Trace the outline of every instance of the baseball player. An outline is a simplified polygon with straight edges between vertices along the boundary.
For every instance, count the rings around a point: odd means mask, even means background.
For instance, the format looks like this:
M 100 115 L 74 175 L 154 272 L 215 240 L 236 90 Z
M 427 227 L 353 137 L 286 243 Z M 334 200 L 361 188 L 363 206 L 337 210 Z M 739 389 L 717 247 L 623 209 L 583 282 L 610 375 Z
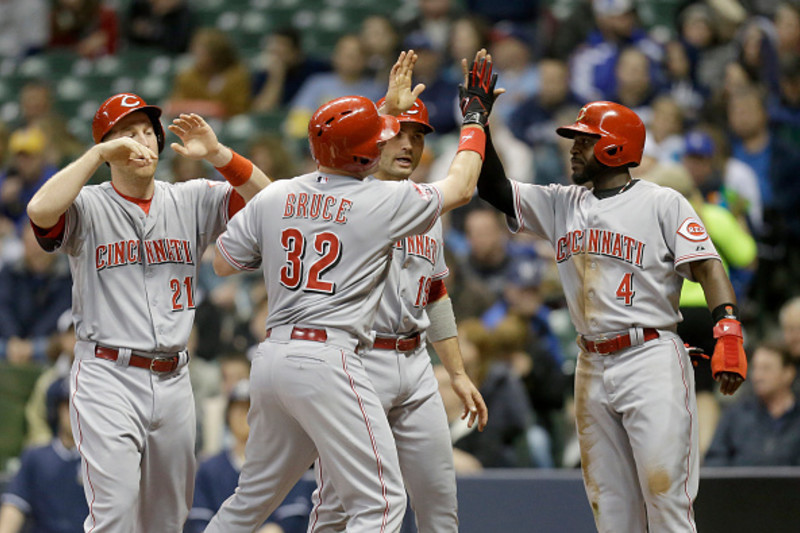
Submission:
M 372 101 L 360 96 L 338 98 L 318 108 L 308 126 L 311 151 L 319 171 L 272 184 L 241 211 L 218 240 L 214 267 L 219 276 L 262 267 L 270 304 L 266 339 L 257 349 L 251 372 L 251 407 L 248 418 L 251 430 L 246 449 L 246 458 L 235 494 L 224 504 L 205 532 L 251 532 L 271 513 L 317 456 L 348 516 L 348 532 L 397 532 L 402 524 L 406 500 L 394 439 L 380 400 L 367 375 L 359 353 L 373 344 L 371 329 L 382 293 L 394 243 L 411 235 L 428 233 L 441 213 L 470 201 L 482 160 L 478 142 L 485 144 L 483 129 L 487 116 L 482 107 L 471 112 L 464 121 L 460 145 L 447 178 L 433 185 L 383 181 L 370 176 L 379 161 L 381 145 L 396 135 L 401 127 L 394 116 L 380 115 Z M 475 57 L 470 87 L 476 95 L 476 108 L 494 92 L 491 59 L 483 49 Z M 392 70 L 392 78 L 409 88 L 415 53 L 402 53 Z M 406 104 L 395 109 L 387 94 L 391 115 L 407 110 L 425 86 L 417 85 Z
M 18 533 L 23 531 L 46 532 L 74 532 L 81 528 L 87 512 L 87 506 L 81 481 L 80 460 L 70 428 L 69 411 L 69 379 L 63 378 L 54 381 L 47 389 L 45 397 L 47 420 L 53 427 L 55 436 L 48 445 L 28 449 L 22 455 L 21 466 L 0 499 L 0 533 Z M 31 528 L 25 528 L 26 522 Z
M 723 394 L 733 394 L 745 378 L 747 366 L 733 289 L 705 228 L 687 201 L 676 191 L 630 177 L 629 168 L 641 163 L 646 128 L 635 112 L 614 102 L 591 102 L 582 108 L 575 123 L 556 129 L 559 135 L 574 140 L 570 153 L 574 185 L 529 185 L 507 179 L 488 137 L 485 166 L 479 182 L 479 194 L 506 214 L 512 232 L 528 231 L 547 239 L 555 247 L 555 257 L 580 348 L 575 384 L 575 405 L 584 483 L 599 532 L 694 532 L 693 502 L 698 488 L 698 433 L 693 368 L 682 341 L 675 333 L 679 321 L 678 302 L 683 277 L 700 282 L 715 320 L 714 335 L 717 339 L 711 367 Z
M 91 532 L 178 531 L 183 525 L 193 496 L 195 419 L 185 348 L 191 329 L 196 303 L 195 285 L 199 260 L 206 247 L 221 233 L 230 217 L 269 182 L 266 176 L 250 162 L 221 144 L 209 125 L 196 114 L 182 114 L 168 127 L 183 142 L 170 145 L 180 156 L 206 160 L 220 170 L 230 183 L 197 180 L 176 184 L 153 180 L 165 136 L 158 107 L 150 106 L 135 94 L 123 93 L 111 97 L 99 107 L 92 124 L 95 145 L 45 183 L 28 204 L 28 213 L 43 249 L 68 253 L 73 281 L 73 313 L 77 341 L 71 375 L 71 407 L 73 434 L 82 458 L 85 494 L 90 509 L 83 527 Z M 111 182 L 84 186 L 101 164 L 110 164 Z
M 478 428 L 482 430 L 488 420 L 488 413 L 482 397 L 464 370 L 458 343 L 455 317 L 443 281 L 448 272 L 444 257 L 441 221 L 437 220 L 430 232 L 408 237 L 395 243 L 390 268 L 373 327 L 376 335 L 372 349 L 361 354 L 364 367 L 379 397 L 394 435 L 404 481 L 410 495 L 420 533 L 458 531 L 456 485 L 452 446 L 447 418 L 427 350 L 426 341 L 430 340 L 449 374 L 452 387 L 462 401 L 470 428 L 478 415 Z M 433 131 L 425 104 L 418 98 L 411 108 L 398 116 L 401 131 L 383 146 L 376 177 L 387 182 L 408 179 L 418 165 L 424 148 L 425 135 Z M 316 467 L 318 488 L 313 497 L 314 505 L 309 522 L 314 532 L 345 531 L 347 516 L 332 487 L 326 466 L 319 458 Z M 379 108 L 385 104 L 383 98 L 377 104 Z

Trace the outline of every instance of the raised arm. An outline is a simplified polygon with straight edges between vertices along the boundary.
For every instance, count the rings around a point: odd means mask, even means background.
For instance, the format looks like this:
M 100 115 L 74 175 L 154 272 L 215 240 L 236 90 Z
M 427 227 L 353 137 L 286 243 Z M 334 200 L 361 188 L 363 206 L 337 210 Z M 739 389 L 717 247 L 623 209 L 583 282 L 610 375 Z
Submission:
M 379 109 L 380 113 L 396 116 L 409 110 L 425 88 L 425 84 L 418 84 L 411 90 L 413 70 L 418 55 L 412 50 L 401 52 L 389 75 L 387 92 Z
M 440 190 L 443 198 L 443 213 L 469 202 L 473 195 L 483 161 L 486 142 L 485 128 L 495 99 L 503 90 L 495 90 L 497 76 L 492 74 L 492 59 L 485 49 L 481 49 L 476 55 L 469 72 L 466 71 L 466 60 L 461 60 L 465 73 L 465 81 L 461 107 L 464 116 L 458 150 L 445 179 L 435 184 Z
M 82 188 L 103 163 L 125 164 L 128 160 L 133 164 L 148 166 L 159 157 L 146 146 L 128 137 L 121 137 L 116 139 L 94 145 L 76 160 L 52 176 L 33 196 L 27 207 L 28 216 L 35 225 L 41 228 L 50 228 L 56 225 L 60 218 L 74 201 Z
M 269 184 L 270 180 L 263 171 L 241 156 L 220 142 L 210 125 L 199 115 L 191 113 L 179 115 L 168 128 L 172 132 L 177 135 L 183 144 L 177 143 L 172 143 L 171 148 L 180 155 L 192 159 L 204 159 L 218 169 L 244 199 L 248 201 Z

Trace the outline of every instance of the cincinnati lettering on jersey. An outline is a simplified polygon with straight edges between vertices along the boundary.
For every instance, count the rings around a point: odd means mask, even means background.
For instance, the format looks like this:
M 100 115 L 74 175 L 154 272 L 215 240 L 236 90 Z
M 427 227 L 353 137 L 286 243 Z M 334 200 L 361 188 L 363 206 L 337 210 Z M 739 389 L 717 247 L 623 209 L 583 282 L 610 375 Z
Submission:
M 351 209 L 353 202 L 344 198 L 338 198 L 330 195 L 319 193 L 310 194 L 303 192 L 297 194 L 289 193 L 286 198 L 285 209 L 283 214 L 283 218 L 321 219 L 327 221 L 332 221 L 338 224 L 345 224 L 347 221 L 347 212 Z
M 402 248 L 405 240 L 405 246 L 407 254 L 423 258 L 435 266 L 438 249 L 437 243 L 435 239 L 427 235 L 416 235 L 407 237 L 403 240 L 398 241 L 394 247 Z
M 645 243 L 620 233 L 601 229 L 587 229 L 572 231 L 558 239 L 556 247 L 556 261 L 559 263 L 567 260 L 575 254 L 586 254 L 601 255 L 616 258 L 643 268 L 643 262 Z
M 194 264 L 193 256 L 190 242 L 184 239 L 161 239 L 144 241 L 143 246 L 144 256 L 148 264 L 175 263 Z M 131 264 L 137 264 L 142 262 L 142 242 L 137 240 L 125 240 L 96 246 L 96 269 L 99 270 Z

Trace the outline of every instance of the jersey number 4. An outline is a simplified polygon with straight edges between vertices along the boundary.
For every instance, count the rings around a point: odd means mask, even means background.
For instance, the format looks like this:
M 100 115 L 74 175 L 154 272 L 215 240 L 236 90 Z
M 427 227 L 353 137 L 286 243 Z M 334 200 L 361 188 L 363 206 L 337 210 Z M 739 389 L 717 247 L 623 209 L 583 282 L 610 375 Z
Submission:
M 302 287 L 303 291 L 318 292 L 332 295 L 335 291 L 335 283 L 323 280 L 322 275 L 336 265 L 340 261 L 342 253 L 342 246 L 338 236 L 330 232 L 317 233 L 313 237 L 313 250 L 319 256 L 311 265 L 305 277 L 303 260 L 305 256 L 307 244 L 305 236 L 297 228 L 288 228 L 281 233 L 281 244 L 287 254 L 286 263 L 280 270 L 280 283 L 290 290 L 296 290 Z
M 626 306 L 631 306 L 636 292 L 633 289 L 633 273 L 625 273 L 621 282 L 617 289 L 616 294 L 617 300 L 622 300 Z

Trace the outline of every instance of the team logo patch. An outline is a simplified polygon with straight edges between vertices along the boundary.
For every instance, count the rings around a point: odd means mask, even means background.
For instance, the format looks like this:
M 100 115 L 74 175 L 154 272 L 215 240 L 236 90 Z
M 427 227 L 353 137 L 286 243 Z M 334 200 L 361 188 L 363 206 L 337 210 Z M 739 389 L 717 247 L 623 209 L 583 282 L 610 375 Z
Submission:
M 418 193 L 423 199 L 428 200 L 432 197 L 432 191 L 428 185 L 422 185 L 412 182 L 412 184 Z
M 681 236 L 690 241 L 699 242 L 708 239 L 708 235 L 703 225 L 697 220 L 693 218 L 687 218 L 681 225 L 677 232 Z

